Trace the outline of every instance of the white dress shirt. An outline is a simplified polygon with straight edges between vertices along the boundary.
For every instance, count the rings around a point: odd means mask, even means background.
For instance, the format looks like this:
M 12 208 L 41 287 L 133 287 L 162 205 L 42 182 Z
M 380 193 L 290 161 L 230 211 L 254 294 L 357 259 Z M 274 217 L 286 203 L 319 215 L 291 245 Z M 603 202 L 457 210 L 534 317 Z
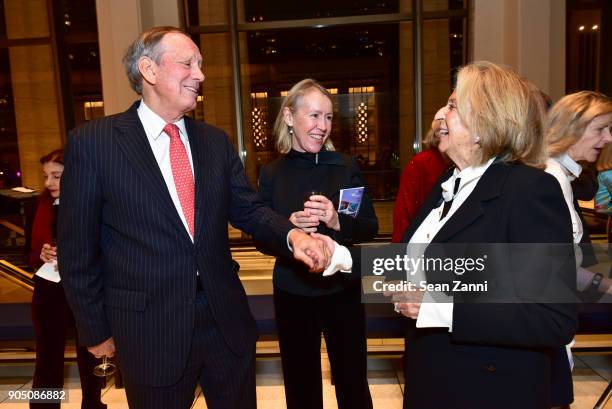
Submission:
M 452 176 L 441 185 L 445 201 L 453 200 L 448 213 L 441 219 L 443 203 L 438 207 L 433 209 L 417 229 L 410 240 L 408 250 L 418 248 L 420 252 L 427 246 L 414 246 L 414 244 L 429 244 L 446 223 L 461 206 L 473 191 L 481 177 L 492 163 L 494 158 L 479 166 L 465 168 L 461 171 L 456 168 Z M 426 291 L 419 312 L 416 324 L 417 328 L 440 327 L 447 327 L 452 333 L 453 317 L 453 308 L 452 297 L 448 297 L 448 302 L 440 302 L 440 294 L 436 293 L 436 302 Z M 453 197 L 452 193 L 456 178 L 461 178 L 457 192 Z M 425 279 L 424 273 L 422 270 L 415 273 Z M 420 257 L 420 254 L 408 254 L 412 257 Z M 415 280 L 413 275 L 410 280 Z
M 189 228 L 181 206 L 179 198 L 174 181 L 171 166 L 169 149 L 170 141 L 170 136 L 163 131 L 167 123 L 147 106 L 142 99 L 137 111 L 139 118 L 144 128 L 147 138 L 157 162 L 175 207 L 186 230 L 193 242 L 194 239 L 189 232 Z M 180 138 L 184 145 L 187 153 L 192 173 L 194 172 L 192 155 L 185 125 L 184 119 L 182 118 L 174 124 L 179 128 Z

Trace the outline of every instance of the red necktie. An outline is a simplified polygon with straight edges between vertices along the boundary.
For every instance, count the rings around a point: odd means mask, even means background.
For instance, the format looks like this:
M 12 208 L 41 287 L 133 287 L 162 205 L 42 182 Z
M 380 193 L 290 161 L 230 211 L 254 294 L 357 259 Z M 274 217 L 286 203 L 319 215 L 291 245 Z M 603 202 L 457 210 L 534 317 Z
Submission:
M 171 168 L 176 189 L 182 210 L 186 220 L 191 236 L 194 237 L 194 217 L 195 195 L 195 185 L 190 163 L 185 147 L 181 140 L 178 127 L 174 124 L 166 124 L 163 131 L 170 136 L 170 144 L 169 148 Z

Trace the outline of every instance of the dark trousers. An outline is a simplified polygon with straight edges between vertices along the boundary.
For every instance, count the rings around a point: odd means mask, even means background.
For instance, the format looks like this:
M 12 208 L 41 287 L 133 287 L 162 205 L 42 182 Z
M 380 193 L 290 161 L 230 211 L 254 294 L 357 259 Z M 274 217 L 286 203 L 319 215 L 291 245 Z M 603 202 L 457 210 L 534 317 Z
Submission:
M 306 297 L 292 294 L 277 288 L 274 289 L 274 298 L 276 321 L 278 332 L 287 405 L 287 409 L 323 409 L 320 344 L 322 332 L 326 342 L 336 394 L 339 409 L 372 409 L 372 402 L 367 379 L 367 350 L 364 306 L 361 302 L 359 288 L 353 287 L 334 294 L 314 297 Z
M 196 316 L 190 354 L 183 376 L 176 384 L 165 387 L 155 387 L 139 384 L 134 380 L 124 378 L 126 393 L 130 409 L 189 409 L 193 403 L 196 384 L 200 383 L 208 409 L 256 409 L 255 360 L 255 343 L 250 354 L 243 356 L 237 356 L 229 349 L 222 336 L 201 291 L 196 298 Z
M 573 380 L 569 361 L 565 347 L 558 347 L 550 350 L 551 370 L 551 406 L 565 406 L 571 404 L 573 401 Z
M 62 285 L 34 276 L 35 285 L 32 302 L 32 318 L 35 330 L 36 344 L 36 358 L 33 382 L 33 388 L 62 388 L 64 383 L 64 356 L 67 331 L 75 325 L 73 314 L 66 300 Z M 105 408 L 100 399 L 102 380 L 91 373 L 97 362 L 94 356 L 88 352 L 85 347 L 77 347 L 77 359 L 82 391 L 82 409 L 94 409 Z M 60 409 L 60 403 L 31 403 L 29 407 L 39 409 Z

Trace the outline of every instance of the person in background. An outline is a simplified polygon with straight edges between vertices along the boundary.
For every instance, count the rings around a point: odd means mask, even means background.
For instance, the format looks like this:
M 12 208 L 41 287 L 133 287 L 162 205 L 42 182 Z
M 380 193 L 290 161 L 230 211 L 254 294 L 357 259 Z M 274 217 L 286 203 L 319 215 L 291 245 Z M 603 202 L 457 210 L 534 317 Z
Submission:
M 582 161 L 590 163 L 596 162 L 602 149 L 612 141 L 610 126 L 612 122 L 612 101 L 604 95 L 589 91 L 583 91 L 565 96 L 552 107 L 548 114 L 547 133 L 546 137 L 548 156 L 546 171 L 555 177 L 560 185 L 572 220 L 573 240 L 576 244 L 587 243 L 586 251 L 577 251 L 577 289 L 590 291 L 596 281 L 598 291 L 604 276 L 584 269 L 596 262 L 588 244 L 590 244 L 587 227 L 575 197 L 572 182 L 583 176 L 583 182 L 579 191 L 592 191 L 592 178 L 582 175 L 583 167 L 577 162 Z M 568 345 L 567 351 L 557 351 L 552 355 L 551 364 L 553 385 L 551 403 L 554 408 L 568 408 L 573 401 L 571 369 L 574 367 L 570 348 L 573 342 Z M 583 260 L 583 253 L 588 255 L 588 260 Z
M 611 226 L 612 214 L 612 145 L 608 145 L 601 153 L 597 163 L 597 168 L 598 174 L 597 178 L 598 182 L 598 188 L 595 197 L 595 211 L 603 214 L 608 215 L 607 234 L 609 244 L 611 241 L 611 234 L 612 224 Z
M 450 248 L 455 243 L 559 244 L 567 246 L 572 242 L 571 222 L 561 190 L 553 177 L 543 172 L 545 157 L 541 103 L 537 101 L 528 84 L 510 69 L 485 61 L 470 63 L 459 71 L 456 90 L 450 98 L 445 116 L 449 134 L 441 137 L 439 148 L 456 164 L 456 169 L 445 174 L 436 185 L 404 235 L 403 242 L 414 244 L 435 244 L 434 249 L 443 244 Z M 404 409 L 452 408 L 459 409 L 539 409 L 550 408 L 550 350 L 561 348 L 571 340 L 577 328 L 576 310 L 574 304 L 552 304 L 539 301 L 489 304 L 468 301 L 477 295 L 460 297 L 461 302 L 423 303 L 417 299 L 406 301 L 395 297 L 397 311 L 416 321 L 416 330 L 408 332 L 406 339 Z M 487 271 L 490 279 L 508 280 L 511 272 L 513 282 L 525 285 L 524 292 L 529 295 L 538 288 L 538 277 L 557 288 L 568 288 L 575 280 L 575 266 L 570 255 L 555 269 L 544 270 L 537 262 L 539 244 L 525 249 L 513 268 Z
M 612 99 L 602 94 L 590 91 L 581 91 L 564 97 L 553 106 L 548 114 L 547 137 L 548 153 L 550 157 L 547 163 L 547 171 L 556 177 L 562 188 L 572 220 L 574 243 L 590 243 L 587 227 L 571 187 L 570 182 L 581 176 L 582 168 L 577 162 L 582 161 L 594 163 L 598 160 L 600 153 L 612 140 L 611 130 L 612 124 Z M 594 273 L 585 269 L 597 261 L 588 260 L 588 264 L 581 259 L 581 266 L 578 270 L 578 276 L 577 287 L 579 291 L 593 293 L 604 293 L 608 291 L 609 285 L 600 273 Z
M 57 249 L 56 242 L 57 209 L 60 198 L 60 182 L 64 168 L 64 150 L 55 150 L 40 159 L 44 178 L 45 189 L 40 196 L 33 223 L 31 247 L 29 255 L 29 264 L 38 269 L 44 262 L 48 268 L 41 270 L 34 275 L 34 289 L 32 301 L 32 318 L 35 330 L 36 346 L 36 360 L 32 388 L 62 388 L 64 383 L 64 353 L 68 331 L 75 326 L 74 317 L 66 299 L 59 272 L 57 270 Z M 102 409 L 107 407 L 100 400 L 102 382 L 92 373 L 97 360 L 84 347 L 79 346 L 77 338 L 76 353 L 82 392 L 82 409 Z M 45 409 L 60 409 L 60 403 L 30 403 L 30 408 Z
M 364 306 L 360 297 L 360 276 L 358 272 L 347 274 L 340 272 L 330 277 L 310 274 L 302 265 L 286 257 L 276 259 L 273 276 L 275 313 L 283 371 L 287 409 L 323 409 L 321 362 L 321 332 L 325 338 L 339 409 L 373 408 L 367 380 L 367 350 Z M 330 237 L 342 245 L 350 245 L 373 239 L 377 233 L 378 223 L 367 187 L 364 191 L 358 213 L 350 215 L 339 212 L 335 204 L 339 202 L 341 189 L 366 187 L 356 161 L 350 157 L 335 151 L 330 137 L 333 115 L 333 107 L 330 93 L 313 79 L 305 79 L 294 85 L 283 102 L 275 123 L 276 147 L 281 156 L 261 169 L 259 181 L 259 192 L 265 204 L 286 217 L 296 226 L 307 232 Z M 351 265 L 344 265 L 342 270 L 350 270 Z
M 440 139 L 440 135 L 447 135 L 448 133 L 444 117 L 444 108 L 437 112 L 432 123 L 431 128 L 423 142 L 424 150 L 416 154 L 405 167 L 401 177 L 393 213 L 393 223 L 392 242 L 399 243 L 407 227 L 431 190 L 437 180 L 450 164 L 448 158 L 439 151 L 438 146 Z

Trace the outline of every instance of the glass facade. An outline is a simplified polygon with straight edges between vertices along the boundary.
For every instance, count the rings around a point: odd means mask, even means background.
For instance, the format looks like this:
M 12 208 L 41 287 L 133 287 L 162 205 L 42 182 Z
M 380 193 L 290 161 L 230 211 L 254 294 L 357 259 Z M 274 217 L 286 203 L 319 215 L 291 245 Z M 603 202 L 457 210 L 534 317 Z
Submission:
M 331 137 L 337 150 L 354 155 L 360 164 L 368 182 L 379 199 L 392 197 L 392 193 L 382 187 L 386 181 L 397 186 L 397 164 L 391 159 L 398 154 L 399 58 L 400 31 L 397 23 L 322 28 L 314 30 L 301 28 L 281 31 L 251 31 L 243 34 L 241 38 L 246 38 L 246 46 L 241 49 L 240 59 L 245 71 L 241 81 L 249 87 L 243 86 L 242 99 L 249 105 L 242 111 L 242 123 L 245 137 L 256 143 L 247 144 L 247 165 L 255 180 L 260 166 L 275 157 L 273 125 L 281 104 L 283 95 L 296 83 L 305 78 L 314 78 L 332 91 L 334 98 L 334 119 Z M 403 41 L 410 42 L 412 34 L 408 28 Z
M 102 97 L 95 0 L 65 0 L 49 2 L 45 0 L 25 0 L 20 2 L 0 0 L 0 187 L 13 187 L 23 185 L 36 189 L 42 188 L 38 159 L 43 155 L 62 146 L 68 130 L 81 122 L 102 115 Z
M 399 11 L 399 0 L 336 0 L 332 1 L 322 0 L 317 0 L 301 3 L 297 8 L 295 3 L 286 1 L 254 0 L 244 0 L 244 18 L 245 22 L 256 22 L 280 20 L 305 19 L 316 19 L 332 17 L 339 17 L 396 13 Z
M 60 61 L 64 64 L 64 69 L 70 88 L 65 90 L 66 103 L 71 102 L 70 107 L 72 116 L 69 120 L 71 127 L 88 120 L 100 117 L 104 115 L 97 29 L 96 8 L 95 0 L 63 0 L 56 10 L 58 31 Z
M 392 206 L 402 168 L 420 148 L 420 140 L 428 129 L 434 114 L 451 93 L 454 71 L 467 61 L 468 0 L 359 0 L 317 1 L 299 5 L 284 1 L 240 0 L 185 0 L 182 4 L 186 28 L 203 53 L 205 80 L 193 116 L 224 129 L 241 155 L 250 181 L 256 183 L 260 167 L 275 158 L 273 124 L 284 96 L 293 84 L 305 78 L 314 78 L 333 92 L 334 118 L 331 137 L 337 149 L 356 157 L 377 203 L 389 202 Z M 62 0 L 48 3 L 44 0 L 13 2 L 0 1 L 0 101 L 0 168 L 2 186 L 28 185 L 36 189 L 39 178 L 37 159 L 52 148 L 62 146 L 68 130 L 82 122 L 103 116 L 104 108 L 102 94 L 95 0 Z M 21 174 L 21 163 L 31 164 L 25 179 L 7 179 L 7 175 Z
M 19 152 L 15 120 L 15 113 L 9 58 L 9 53 L 7 48 L 0 48 L 0 188 L 7 188 L 21 185 L 21 175 L 19 163 Z
M 202 101 L 195 115 L 227 130 L 245 162 L 249 178 L 255 183 L 261 166 L 275 158 L 273 126 L 283 97 L 293 84 L 305 78 L 314 78 L 332 91 L 334 98 L 334 119 L 331 137 L 337 149 L 354 156 L 358 161 L 376 201 L 394 200 L 402 168 L 420 147 L 421 136 L 426 133 L 435 113 L 446 101 L 451 92 L 455 70 L 467 61 L 468 5 L 465 0 L 396 0 L 341 0 L 332 2 L 314 1 L 297 7 L 291 2 L 252 0 L 190 0 L 185 2 L 187 29 L 199 43 L 204 57 L 205 80 Z

